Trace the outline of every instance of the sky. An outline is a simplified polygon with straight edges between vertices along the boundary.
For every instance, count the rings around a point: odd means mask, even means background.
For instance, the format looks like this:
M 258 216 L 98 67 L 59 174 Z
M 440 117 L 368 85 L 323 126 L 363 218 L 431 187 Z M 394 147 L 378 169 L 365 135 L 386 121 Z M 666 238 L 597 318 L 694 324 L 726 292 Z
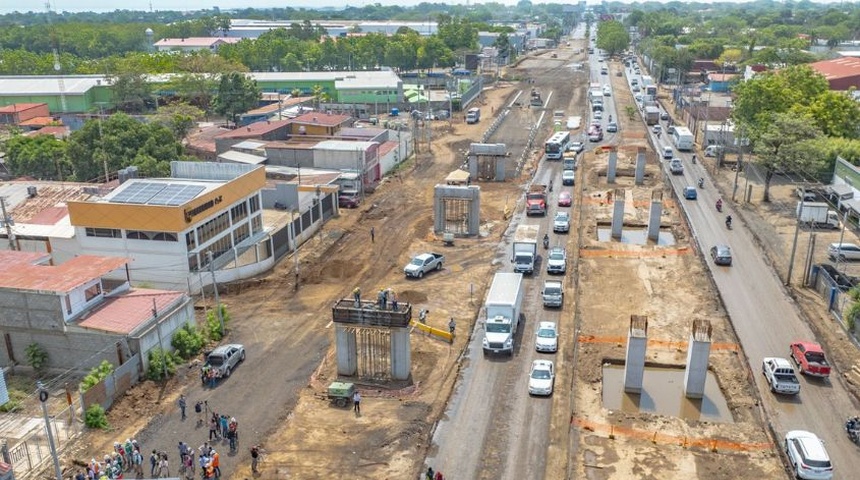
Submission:
M 51 0 L 51 5 L 55 11 L 94 11 L 98 12 L 111 11 L 118 9 L 141 10 L 149 10 L 150 2 L 154 10 L 192 10 L 209 9 L 216 5 L 222 9 L 239 8 L 281 8 L 287 6 L 314 6 L 339 5 L 361 6 L 378 3 L 385 5 L 402 5 L 407 6 L 416 5 L 424 0 L 296 0 L 290 1 L 278 0 L 116 0 Z M 44 11 L 43 1 L 33 2 L 26 2 L 19 0 L 0 0 L 0 13 L 8 13 L 14 11 Z M 578 3 L 578 0 L 531 0 L 535 3 Z M 433 2 L 455 4 L 466 4 L 467 0 L 427 0 Z M 498 0 L 498 3 L 511 5 L 516 4 L 518 0 Z M 837 0 L 819 0 L 815 3 L 830 3 Z M 470 3 L 483 3 L 478 0 Z M 587 3 L 599 3 L 593 0 Z

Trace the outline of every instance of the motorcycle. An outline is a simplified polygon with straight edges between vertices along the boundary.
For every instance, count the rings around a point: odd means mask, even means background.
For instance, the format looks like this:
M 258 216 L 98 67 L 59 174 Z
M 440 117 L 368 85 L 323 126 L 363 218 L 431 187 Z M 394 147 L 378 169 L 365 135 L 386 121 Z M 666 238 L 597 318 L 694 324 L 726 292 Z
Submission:
M 719 199 L 716 203 L 716 210 L 721 213 L 722 211 L 722 201 L 720 200 Z
M 730 214 L 728 217 L 727 215 L 725 222 L 727 229 L 731 230 L 732 228 L 732 218 Z
M 549 245 L 549 239 L 548 235 L 545 235 L 543 239 L 543 243 L 544 249 L 548 249 Z
M 692 164 L 696 164 L 697 158 L 698 157 L 694 154 L 693 153 L 691 160 L 692 160 Z
M 845 429 L 848 436 L 850 440 L 856 444 L 860 444 L 860 417 L 851 417 L 846 421 L 845 425 Z
M 698 188 L 702 189 L 704 186 L 704 180 L 703 178 L 699 178 L 698 183 Z

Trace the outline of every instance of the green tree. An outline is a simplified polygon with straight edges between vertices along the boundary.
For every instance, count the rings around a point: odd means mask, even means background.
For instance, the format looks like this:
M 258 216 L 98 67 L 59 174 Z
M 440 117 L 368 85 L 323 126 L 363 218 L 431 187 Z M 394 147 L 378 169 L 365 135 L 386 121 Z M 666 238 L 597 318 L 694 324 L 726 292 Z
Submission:
M 67 160 L 65 156 L 66 148 L 66 143 L 50 135 L 39 135 L 31 136 L 15 135 L 5 142 L 6 155 L 6 164 L 13 176 L 30 176 L 38 179 L 53 180 L 59 180 L 66 179 L 72 172 L 71 164 Z
M 601 22 L 598 26 L 597 32 L 596 43 L 597 47 L 609 53 L 609 55 L 614 55 L 622 51 L 628 47 L 630 42 L 630 37 L 622 23 L 613 20 Z
M 811 122 L 809 117 L 802 117 L 789 113 L 776 113 L 765 129 L 759 133 L 754 148 L 756 154 L 755 161 L 764 171 L 765 180 L 763 201 L 769 202 L 769 188 L 773 176 L 778 173 L 783 174 L 795 172 L 806 174 L 819 170 L 820 159 L 807 157 L 808 150 L 803 147 L 802 142 L 814 139 L 822 135 L 821 131 Z
M 176 139 L 180 141 L 184 140 L 188 133 L 194 126 L 197 121 L 203 118 L 204 114 L 203 110 L 187 103 L 177 103 L 158 108 L 155 116 L 155 120 L 170 129 Z
M 168 128 L 157 122 L 143 123 L 122 113 L 113 115 L 103 120 L 90 120 L 79 130 L 72 133 L 67 146 L 66 157 L 73 167 L 74 179 L 80 181 L 87 181 L 104 175 L 105 163 L 109 171 L 115 171 L 133 165 L 139 168 L 143 176 L 167 176 L 170 170 L 169 161 L 191 159 L 181 155 L 182 147 Z
M 224 115 L 236 125 L 240 115 L 257 106 L 261 96 L 261 92 L 255 80 L 239 72 L 233 72 L 221 76 L 217 94 L 214 101 L 214 111 L 219 114 Z
M 117 109 L 129 113 L 139 113 L 146 109 L 147 103 L 152 99 L 152 87 L 147 80 L 145 74 L 141 72 L 128 72 L 115 75 L 110 77 L 111 89 L 113 96 L 113 102 Z
M 473 23 L 462 17 L 456 17 L 442 13 L 437 19 L 438 24 L 436 36 L 451 50 L 468 49 L 473 49 L 477 44 L 478 32 Z

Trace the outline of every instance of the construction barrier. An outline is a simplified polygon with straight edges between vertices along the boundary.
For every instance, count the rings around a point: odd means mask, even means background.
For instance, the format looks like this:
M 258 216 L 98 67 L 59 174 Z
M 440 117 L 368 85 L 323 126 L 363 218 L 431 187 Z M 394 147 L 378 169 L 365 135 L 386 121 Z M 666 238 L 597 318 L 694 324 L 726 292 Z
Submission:
M 446 330 L 438 329 L 417 321 L 416 320 L 412 320 L 411 324 L 413 328 L 428 334 L 428 335 L 435 336 L 441 339 L 448 341 L 449 343 L 453 343 L 453 334 Z
M 670 248 L 655 250 L 614 250 L 580 249 L 579 253 L 581 257 L 621 257 L 634 258 L 661 257 L 673 255 L 684 255 L 692 252 L 687 246 L 675 249 Z

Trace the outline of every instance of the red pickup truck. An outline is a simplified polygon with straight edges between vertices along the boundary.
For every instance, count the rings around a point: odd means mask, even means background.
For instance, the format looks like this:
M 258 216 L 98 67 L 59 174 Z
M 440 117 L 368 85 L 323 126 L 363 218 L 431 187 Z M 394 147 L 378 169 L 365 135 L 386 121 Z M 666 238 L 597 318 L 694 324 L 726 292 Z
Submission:
M 819 344 L 812 342 L 799 341 L 791 344 L 790 349 L 791 356 L 798 366 L 801 373 L 811 376 L 824 377 L 829 377 L 831 371 L 831 367 L 827 361 L 824 353 Z

